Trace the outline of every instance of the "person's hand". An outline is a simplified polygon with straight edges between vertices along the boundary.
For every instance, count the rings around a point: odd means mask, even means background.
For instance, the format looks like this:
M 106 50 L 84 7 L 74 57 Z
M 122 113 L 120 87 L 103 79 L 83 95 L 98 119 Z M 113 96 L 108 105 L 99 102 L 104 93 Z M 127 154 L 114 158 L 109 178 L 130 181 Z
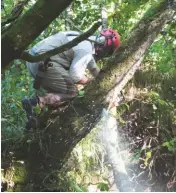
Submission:
M 81 90 L 85 87 L 83 85 L 79 84 L 75 84 L 78 90 Z
M 80 84 L 84 85 L 88 84 L 92 79 L 93 81 L 93 78 L 91 78 L 84 76 L 86 77 L 83 77 L 80 81 L 76 82 L 76 84 Z

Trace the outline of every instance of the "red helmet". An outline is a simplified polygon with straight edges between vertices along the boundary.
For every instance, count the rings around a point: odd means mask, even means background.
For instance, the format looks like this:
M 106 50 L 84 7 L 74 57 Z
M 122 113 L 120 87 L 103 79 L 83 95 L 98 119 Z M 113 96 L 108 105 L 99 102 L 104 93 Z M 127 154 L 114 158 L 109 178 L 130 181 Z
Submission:
M 109 29 L 104 29 L 99 33 L 106 38 L 106 42 L 105 42 L 104 46 L 109 47 L 109 46 L 113 46 L 113 51 L 120 46 L 120 36 L 115 30 Z
M 102 37 L 104 37 L 104 41 L 101 43 L 96 44 L 95 46 L 96 56 L 97 60 L 104 58 L 102 57 L 110 56 L 114 51 L 114 50 L 120 46 L 120 36 L 115 30 L 109 29 L 103 29 L 100 33 L 100 34 L 101 35 L 97 36 L 97 41 L 98 39 L 102 39 Z

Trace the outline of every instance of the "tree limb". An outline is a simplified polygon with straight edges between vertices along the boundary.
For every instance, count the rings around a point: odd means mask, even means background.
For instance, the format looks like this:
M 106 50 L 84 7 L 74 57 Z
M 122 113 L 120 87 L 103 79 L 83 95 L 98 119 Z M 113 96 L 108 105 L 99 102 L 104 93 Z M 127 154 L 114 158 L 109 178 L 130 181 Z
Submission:
M 77 31 L 82 33 L 82 30 L 75 25 L 74 25 L 73 21 L 69 18 L 64 19 L 76 30 L 77 30 Z
M 101 22 L 96 22 L 89 30 L 82 34 L 66 44 L 49 51 L 48 51 L 45 53 L 40 55 L 34 56 L 33 56 L 27 52 L 26 51 L 24 52 L 23 53 L 20 58 L 21 59 L 25 60 L 29 62 L 37 62 L 48 58 L 54 55 L 58 54 L 67 50 L 68 50 L 74 46 L 78 45 L 77 44 L 91 36 L 98 28 L 101 24 Z
M 24 7 L 30 0 L 25 0 L 27 1 L 23 1 L 17 4 L 12 10 L 9 18 L 7 18 L 7 20 L 2 22 L 1 25 L 2 26 L 3 26 L 14 21 L 18 18 L 20 18 L 18 17 L 22 14 Z
M 21 17 L 15 22 L 13 26 L 8 29 L 1 37 L 1 56 L 2 54 L 1 61 L 1 67 L 4 68 L 11 62 L 15 59 L 19 58 L 24 51 L 42 32 L 43 30 L 47 28 L 50 23 L 57 17 L 58 17 L 61 12 L 66 9 L 66 7 L 74 0 L 52 0 L 52 2 L 47 0 L 37 0 L 35 4 L 27 11 L 23 14 L 23 17 Z

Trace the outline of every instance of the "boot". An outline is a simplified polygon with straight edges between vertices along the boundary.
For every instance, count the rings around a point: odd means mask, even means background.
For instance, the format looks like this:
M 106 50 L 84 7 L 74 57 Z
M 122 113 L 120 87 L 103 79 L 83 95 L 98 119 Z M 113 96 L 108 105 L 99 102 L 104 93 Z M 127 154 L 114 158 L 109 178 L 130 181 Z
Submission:
M 22 99 L 22 102 L 21 100 L 23 107 L 24 111 L 25 110 L 27 118 L 26 129 L 29 130 L 33 128 L 34 129 L 36 129 L 38 124 L 37 123 L 37 118 L 35 112 L 33 110 L 34 107 L 37 106 L 38 102 L 39 104 L 39 101 L 38 97 L 34 97 L 32 98 L 26 98 Z

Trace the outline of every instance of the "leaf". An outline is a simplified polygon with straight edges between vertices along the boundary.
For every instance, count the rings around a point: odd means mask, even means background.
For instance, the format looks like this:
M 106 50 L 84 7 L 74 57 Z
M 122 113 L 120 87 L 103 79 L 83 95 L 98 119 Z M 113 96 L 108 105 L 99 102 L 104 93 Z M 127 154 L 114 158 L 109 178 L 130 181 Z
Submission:
M 151 152 L 147 152 L 146 155 L 147 160 L 148 159 L 151 158 L 152 154 Z
M 152 106 L 154 110 L 157 110 L 157 107 L 154 103 Z
M 166 142 L 165 142 L 161 145 L 168 148 L 168 151 L 172 152 L 174 148 L 173 147 L 172 143 L 168 141 Z
M 107 183 L 99 183 L 97 187 L 102 191 L 108 191 L 109 189 L 109 187 Z
M 169 142 L 167 141 L 168 142 L 164 142 L 162 145 L 163 147 L 167 146 L 168 147 L 169 146 Z
M 126 103 L 123 104 L 126 106 L 127 110 L 131 109 L 130 108 L 130 106 Z
M 38 116 L 41 112 L 41 110 L 40 106 L 36 106 L 34 109 L 34 111 Z
M 120 116 L 119 121 L 121 124 L 125 124 L 125 122 Z
M 78 94 L 79 97 L 84 97 L 85 92 L 82 90 L 80 90 Z
M 71 182 L 71 188 L 75 190 L 77 192 L 83 192 L 85 191 L 76 184 L 77 183 Z
M 1 122 L 3 122 L 4 120 L 4 122 L 9 120 L 5 119 L 6 118 L 1 118 Z
M 170 145 L 169 147 L 168 145 L 168 151 L 172 152 L 174 148 Z
M 21 61 L 19 60 L 15 60 L 14 63 L 17 64 L 21 64 Z
M 147 166 L 148 166 L 148 162 L 147 158 L 144 162 L 144 165 Z
M 28 140 L 25 142 L 29 143 L 32 143 L 32 140 Z
M 151 92 L 151 96 L 156 99 L 159 98 L 159 94 L 155 92 Z

